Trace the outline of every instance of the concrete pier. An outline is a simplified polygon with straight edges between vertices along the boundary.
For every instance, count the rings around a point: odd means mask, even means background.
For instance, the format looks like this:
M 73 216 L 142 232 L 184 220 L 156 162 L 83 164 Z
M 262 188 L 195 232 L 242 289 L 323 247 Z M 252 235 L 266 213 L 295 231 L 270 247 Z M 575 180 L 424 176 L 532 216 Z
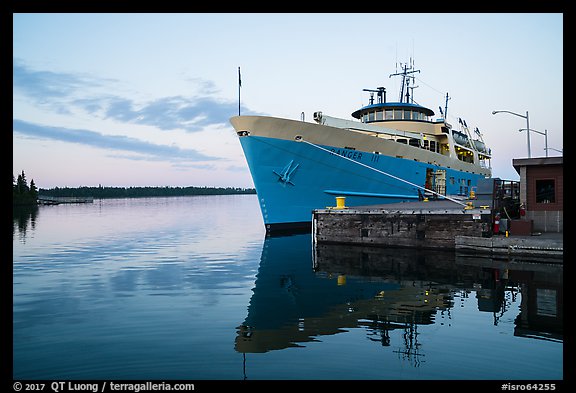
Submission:
M 330 208 L 313 211 L 313 232 L 314 240 L 318 242 L 327 242 L 389 246 L 400 246 L 422 248 L 455 248 L 455 236 L 460 235 L 475 237 L 488 236 L 491 226 L 491 211 L 487 209 L 476 208 L 466 209 L 462 206 L 447 200 L 439 200 L 427 202 L 413 202 L 393 204 L 377 205 L 338 209 Z
M 563 263 L 563 233 L 545 233 L 532 236 L 512 236 L 508 237 L 500 236 L 494 236 L 490 238 L 482 238 L 466 236 L 455 236 L 455 247 L 456 251 L 463 253 L 496 258 L 509 258 L 520 257 L 525 260 L 541 261 Z
M 445 200 L 352 207 L 338 207 L 314 210 L 313 214 L 312 235 L 315 243 L 332 243 L 425 249 L 456 250 L 493 256 L 528 256 L 536 258 L 552 258 L 561 263 L 563 258 L 563 240 L 562 233 L 557 233 L 552 236 L 516 236 L 492 235 L 492 211 L 483 207 L 466 208 L 452 201 Z

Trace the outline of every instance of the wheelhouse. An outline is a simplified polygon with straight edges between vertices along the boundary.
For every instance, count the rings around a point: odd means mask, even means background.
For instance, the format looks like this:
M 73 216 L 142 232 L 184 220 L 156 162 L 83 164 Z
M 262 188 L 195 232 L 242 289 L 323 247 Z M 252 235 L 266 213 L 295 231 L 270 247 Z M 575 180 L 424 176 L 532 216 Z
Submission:
M 352 113 L 353 117 L 365 123 L 395 121 L 414 121 L 431 122 L 434 115 L 434 111 L 416 104 L 392 102 L 388 103 L 384 102 L 366 106 Z

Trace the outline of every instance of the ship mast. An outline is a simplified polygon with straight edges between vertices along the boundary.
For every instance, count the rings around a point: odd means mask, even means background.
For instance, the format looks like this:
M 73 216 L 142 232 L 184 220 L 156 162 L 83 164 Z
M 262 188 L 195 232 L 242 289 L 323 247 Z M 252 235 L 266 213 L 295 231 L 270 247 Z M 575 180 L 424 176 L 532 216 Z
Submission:
M 410 87 L 410 79 L 414 80 L 414 77 L 410 75 L 414 73 L 420 72 L 420 70 L 414 70 L 413 63 L 409 65 L 406 63 L 402 65 L 403 69 L 402 72 L 391 74 L 389 77 L 401 75 L 402 77 L 402 83 L 400 91 L 399 103 L 403 103 L 404 95 L 404 90 L 406 90 L 406 103 L 409 103 L 410 99 L 410 89 L 413 89 L 415 87 Z

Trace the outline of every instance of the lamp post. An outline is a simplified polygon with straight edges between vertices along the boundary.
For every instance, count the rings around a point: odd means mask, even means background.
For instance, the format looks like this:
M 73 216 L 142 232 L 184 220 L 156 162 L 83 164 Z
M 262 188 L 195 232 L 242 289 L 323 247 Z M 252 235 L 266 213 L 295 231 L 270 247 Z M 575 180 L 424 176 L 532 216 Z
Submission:
M 553 150 L 563 154 L 563 150 L 561 150 L 553 148 L 546 148 L 549 150 Z
M 528 158 L 531 158 L 530 137 L 530 130 L 531 132 L 529 125 L 529 115 L 527 110 L 525 116 L 514 112 L 503 110 L 499 110 L 501 111 L 492 111 L 493 116 L 494 115 L 498 113 L 507 113 L 520 117 L 525 118 L 527 123 L 527 128 L 526 126 L 527 134 L 527 140 Z
M 548 149 L 547 136 L 547 132 L 546 128 L 544 133 L 543 133 L 539 131 L 533 129 L 529 129 L 529 131 L 535 132 L 537 133 L 545 136 L 545 145 L 546 157 L 548 157 Z M 521 132 L 526 130 L 528 129 L 520 129 L 519 132 Z

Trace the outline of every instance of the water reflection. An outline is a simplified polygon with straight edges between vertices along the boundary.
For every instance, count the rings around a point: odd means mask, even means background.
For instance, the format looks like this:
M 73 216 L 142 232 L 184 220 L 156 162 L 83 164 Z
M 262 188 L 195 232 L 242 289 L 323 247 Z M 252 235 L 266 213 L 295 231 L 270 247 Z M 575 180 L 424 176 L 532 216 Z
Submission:
M 419 328 L 428 325 L 451 326 L 454 307 L 462 306 L 464 299 L 476 299 L 478 313 L 492 313 L 492 325 L 498 325 L 503 317 L 513 318 L 518 312 L 518 297 L 521 296 L 520 312 L 515 319 L 514 336 L 562 341 L 562 280 L 563 270 L 561 264 L 538 264 L 480 258 L 450 252 L 321 244 L 313 246 L 309 235 L 266 238 L 246 320 L 238 327 L 235 350 L 242 353 L 260 353 L 287 348 L 305 346 L 309 342 L 318 341 L 321 336 L 338 334 L 357 328 L 364 329 L 369 340 L 385 347 L 393 347 L 399 356 L 418 366 L 425 355 L 421 352 L 422 344 L 419 340 Z M 391 342 L 399 337 L 402 342 Z M 396 330 L 402 334 L 391 335 Z
M 485 290 L 476 291 L 479 295 L 478 305 L 479 311 L 487 311 L 482 308 L 491 308 L 495 315 L 495 324 L 504 311 L 499 309 L 505 307 L 501 299 L 508 283 L 514 283 L 518 286 L 522 296 L 520 307 L 520 312 L 515 321 L 514 336 L 563 342 L 563 266 L 562 261 L 541 259 L 537 262 L 518 259 L 483 258 L 464 253 L 456 253 L 455 261 L 458 268 L 477 268 L 487 271 L 492 271 L 496 288 L 485 296 Z
M 13 302 L 13 375 L 15 379 L 208 379 L 235 378 L 238 355 L 229 344 L 233 339 L 238 321 L 244 317 L 261 251 L 263 228 L 249 220 L 253 217 L 260 220 L 258 203 L 254 196 L 216 196 L 105 200 L 92 204 L 41 206 L 37 209 L 14 211 L 12 278 Z
M 37 205 L 25 205 L 21 206 L 13 206 L 13 218 L 12 233 L 13 239 L 17 232 L 21 242 L 25 242 L 28 228 L 30 226 L 33 231 L 35 227 L 39 209 Z

